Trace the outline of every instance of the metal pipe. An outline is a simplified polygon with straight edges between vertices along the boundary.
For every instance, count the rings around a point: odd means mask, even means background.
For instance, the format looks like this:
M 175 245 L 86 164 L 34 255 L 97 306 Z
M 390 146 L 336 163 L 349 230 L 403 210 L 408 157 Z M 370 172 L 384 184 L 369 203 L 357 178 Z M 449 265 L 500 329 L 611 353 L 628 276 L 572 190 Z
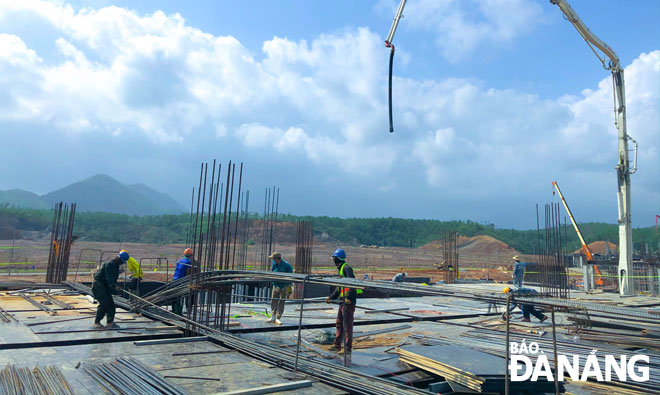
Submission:
M 554 369 L 554 373 L 555 395 L 559 395 L 560 391 L 559 392 L 558 373 L 558 362 L 557 345 L 556 332 L 555 315 L 555 311 L 554 307 L 551 307 L 552 330 L 553 338 L 553 347 Z
M 509 395 L 509 372 L 510 350 L 510 305 L 512 294 L 508 292 L 506 300 L 506 333 L 505 348 L 506 346 L 505 355 L 506 355 L 505 360 L 506 365 L 505 366 L 505 395 Z
M 302 291 L 300 309 L 298 329 L 297 337 L 296 352 L 295 362 L 294 369 L 294 376 L 297 374 L 298 368 L 299 350 L 300 352 L 301 337 L 302 321 L 303 317 L 304 303 L 305 287 L 307 280 L 309 276 L 306 276 L 303 280 L 302 287 Z

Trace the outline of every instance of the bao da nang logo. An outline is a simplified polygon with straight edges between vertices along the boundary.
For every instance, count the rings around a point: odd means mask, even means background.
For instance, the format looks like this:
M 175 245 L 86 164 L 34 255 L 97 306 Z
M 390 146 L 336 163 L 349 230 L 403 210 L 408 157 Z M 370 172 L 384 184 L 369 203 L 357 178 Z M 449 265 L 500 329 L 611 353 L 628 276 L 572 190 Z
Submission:
M 557 369 L 558 381 L 564 381 L 565 377 L 569 377 L 573 381 L 586 381 L 590 379 L 600 381 L 624 381 L 645 382 L 649 380 L 649 359 L 647 355 L 636 354 L 631 356 L 623 355 L 598 355 L 598 350 L 592 350 L 589 355 L 558 354 L 557 363 Z M 525 340 L 520 343 L 510 342 L 510 355 L 509 371 L 511 381 L 536 381 L 540 378 L 544 378 L 550 381 L 554 381 L 553 371 L 547 356 L 544 351 L 540 350 L 538 343 L 532 341 L 528 346 Z M 530 355 L 536 355 L 535 362 Z

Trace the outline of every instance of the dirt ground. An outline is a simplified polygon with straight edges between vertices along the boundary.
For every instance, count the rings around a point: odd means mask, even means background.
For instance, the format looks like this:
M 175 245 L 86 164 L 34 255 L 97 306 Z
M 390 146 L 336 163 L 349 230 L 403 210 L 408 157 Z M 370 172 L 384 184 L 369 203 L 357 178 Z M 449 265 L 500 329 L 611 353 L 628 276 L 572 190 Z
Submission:
M 430 277 L 433 283 L 444 279 L 444 273 L 436 269 L 433 265 L 442 261 L 442 249 L 432 248 L 371 248 L 344 246 L 317 242 L 313 248 L 313 272 L 318 273 L 337 274 L 330 257 L 337 246 L 346 249 L 349 263 L 354 267 L 357 277 L 361 279 L 365 273 L 374 279 L 390 279 L 403 269 L 412 277 Z M 73 280 L 77 269 L 79 273 L 78 278 L 87 281 L 91 280 L 91 274 L 99 263 L 111 259 L 121 249 L 127 249 L 130 254 L 141 262 L 146 279 L 165 281 L 171 278 L 177 260 L 181 258 L 184 245 L 158 245 L 131 243 L 107 243 L 82 241 L 74 244 L 70 255 L 69 280 Z M 17 281 L 44 282 L 48 258 L 48 242 L 21 240 L 15 241 L 13 249 L 11 240 L 0 241 L 0 282 Z M 490 263 L 487 256 L 480 255 L 476 261 L 473 256 L 459 253 L 460 278 L 473 279 L 492 279 L 496 281 L 510 281 L 509 267 L 503 266 L 500 257 L 494 255 Z M 260 245 L 252 245 L 247 248 L 245 260 L 246 268 L 252 270 L 264 269 L 266 260 L 259 257 L 267 256 L 269 251 L 264 251 Z M 274 244 L 273 251 L 281 251 L 284 259 L 295 265 L 295 243 Z M 237 267 L 241 260 L 241 253 L 234 257 Z

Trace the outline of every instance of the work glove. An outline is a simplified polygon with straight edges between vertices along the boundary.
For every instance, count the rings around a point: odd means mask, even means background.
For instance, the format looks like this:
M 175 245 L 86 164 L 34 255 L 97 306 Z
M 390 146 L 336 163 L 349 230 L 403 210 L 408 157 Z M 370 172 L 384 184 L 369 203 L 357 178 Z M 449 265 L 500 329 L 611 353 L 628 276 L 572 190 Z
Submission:
M 352 303 L 350 299 L 346 298 L 345 300 L 344 298 L 344 302 L 346 305 L 350 305 Z

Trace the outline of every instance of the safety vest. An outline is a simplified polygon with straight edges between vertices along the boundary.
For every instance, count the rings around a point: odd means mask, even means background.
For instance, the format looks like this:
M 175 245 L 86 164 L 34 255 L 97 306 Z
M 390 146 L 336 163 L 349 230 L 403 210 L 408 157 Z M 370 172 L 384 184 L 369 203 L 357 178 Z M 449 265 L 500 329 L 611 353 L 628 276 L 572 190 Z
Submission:
M 347 296 L 350 290 L 350 288 L 345 288 L 341 289 L 340 287 L 340 297 L 344 298 L 345 297 Z M 346 265 L 346 263 L 345 263 L 340 267 L 340 271 L 339 272 L 342 277 L 344 277 L 344 273 L 343 270 Z M 362 290 L 360 289 L 356 289 L 356 293 L 358 294 L 362 294 Z

